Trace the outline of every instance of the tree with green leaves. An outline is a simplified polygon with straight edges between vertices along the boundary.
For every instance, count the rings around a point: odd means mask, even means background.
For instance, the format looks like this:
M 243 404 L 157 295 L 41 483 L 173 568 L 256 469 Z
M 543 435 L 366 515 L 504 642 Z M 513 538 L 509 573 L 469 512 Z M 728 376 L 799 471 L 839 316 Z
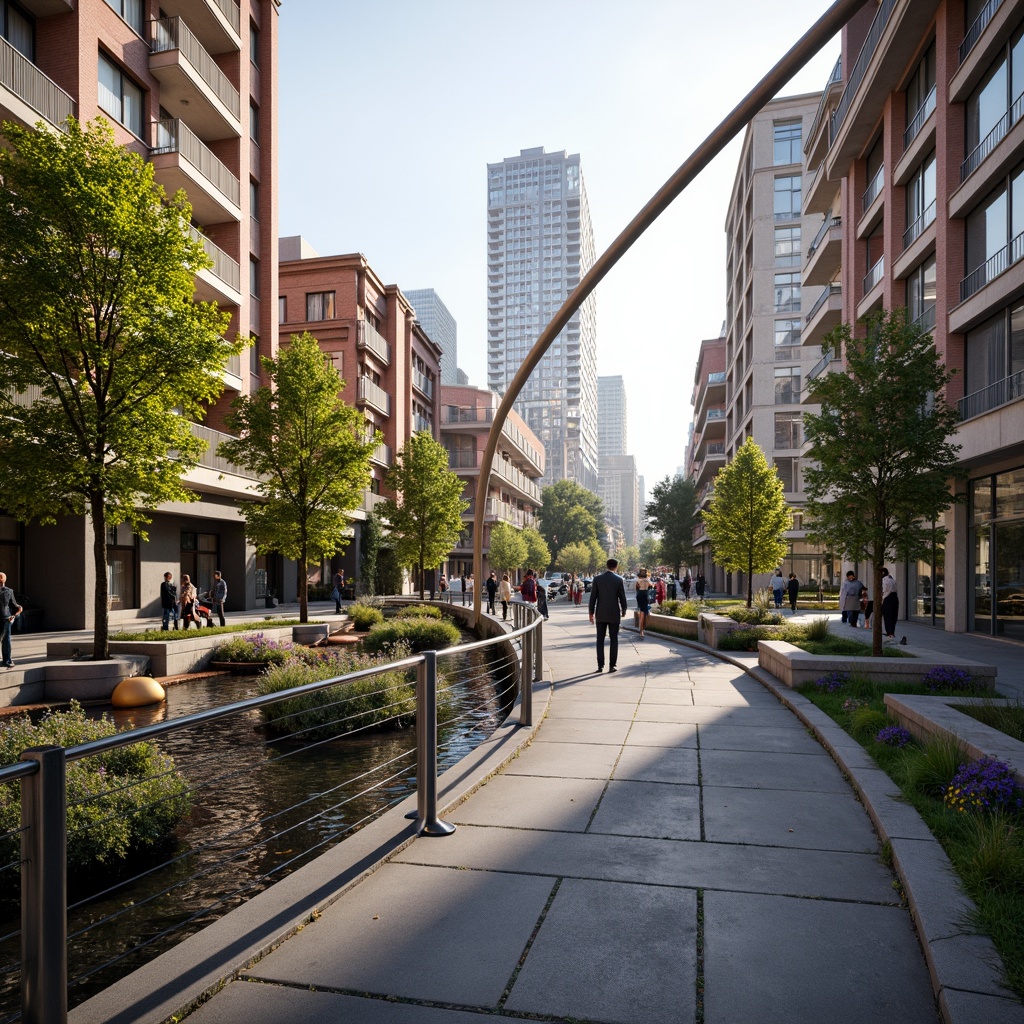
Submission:
M 497 522 L 490 530 L 488 555 L 491 568 L 500 573 L 506 571 L 510 573 L 526 565 L 528 554 L 527 544 L 520 530 L 508 522 Z
M 588 544 L 590 555 L 587 570 L 592 573 L 605 570 L 608 558 L 608 554 L 603 544 L 596 540 L 591 539 Z
M 405 567 L 419 570 L 420 598 L 424 597 L 424 574 L 426 568 L 438 565 L 450 553 L 463 527 L 461 516 L 470 504 L 462 498 L 465 483 L 448 466 L 448 451 L 425 430 L 411 436 L 396 456 L 395 464 L 388 473 L 387 484 L 398 496 L 379 505 L 380 514 L 390 523 L 390 535 L 399 563 Z
M 375 512 L 371 511 L 364 522 L 361 533 L 360 587 L 361 595 L 374 596 L 378 591 L 378 569 L 382 545 L 382 531 L 380 521 Z
M 667 477 L 657 483 L 652 490 L 651 499 L 646 505 L 647 531 L 660 534 L 660 562 L 669 566 L 676 573 L 680 566 L 692 564 L 696 557 L 693 541 L 693 534 L 697 519 L 697 500 L 696 487 L 691 479 L 678 476 L 674 478 Z
M 551 552 L 546 541 L 539 531 L 532 527 L 525 527 L 522 531 L 522 536 L 527 546 L 526 565 L 536 569 L 543 575 L 552 561 Z
M 638 551 L 640 556 L 639 563 L 646 566 L 660 565 L 662 561 L 661 552 L 661 543 L 660 538 L 647 534 L 641 538 Z
M 785 502 L 783 486 L 774 467 L 769 464 L 761 448 L 749 436 L 733 459 L 717 473 L 714 483 L 714 495 L 708 508 L 702 514 L 716 562 L 729 571 L 746 573 L 747 584 L 746 606 L 751 608 L 753 595 L 753 574 L 773 571 L 787 554 L 783 534 L 792 526 L 792 514 Z
M 882 568 L 891 555 L 905 562 L 929 556 L 934 538 L 945 534 L 936 522 L 956 500 L 948 481 L 962 474 L 957 464 L 959 447 L 949 441 L 960 418 L 943 396 L 952 375 L 938 357 L 930 335 L 908 321 L 905 308 L 875 314 L 864 321 L 862 335 L 856 338 L 849 324 L 841 324 L 826 337 L 822 351 L 844 357 L 846 370 L 816 377 L 808 386 L 814 403 L 820 403 L 821 412 L 804 416 L 804 428 L 809 447 L 804 475 L 809 535 L 852 561 L 871 560 L 876 610 L 880 604 Z M 882 620 L 877 611 L 873 618 L 873 655 L 882 654 Z
M 542 503 L 538 513 L 541 534 L 556 556 L 561 546 L 575 542 L 588 542 L 591 538 L 601 543 L 604 539 L 604 508 L 601 499 L 578 483 L 566 478 L 546 487 L 542 490 Z
M 593 565 L 593 552 L 589 543 L 579 542 L 575 542 L 561 546 L 555 564 L 563 571 L 577 574 L 592 571 Z
M 266 357 L 261 361 L 269 383 L 234 401 L 225 423 L 238 437 L 219 444 L 219 454 L 259 475 L 255 487 L 262 500 L 241 502 L 246 534 L 261 554 L 275 551 L 298 561 L 300 622 L 308 622 L 308 583 L 306 569 L 309 563 L 335 554 L 348 543 L 346 534 L 351 525 L 350 512 L 358 507 L 371 478 L 370 457 L 381 440 L 380 434 L 369 435 L 363 414 L 340 398 L 345 385 L 311 333 L 294 334 L 275 360 Z
M 196 500 L 180 479 L 196 465 L 206 446 L 191 428 L 223 391 L 221 373 L 229 355 L 240 352 L 243 344 L 222 341 L 229 318 L 212 304 L 194 302 L 195 274 L 211 264 L 201 244 L 187 233 L 191 210 L 183 192 L 167 197 L 142 156 L 116 144 L 109 124 L 101 118 L 84 126 L 70 118 L 61 132 L 3 124 L 9 148 L 0 147 L 0 391 L 5 511 L 21 520 L 52 524 L 61 516 L 88 516 L 92 526 L 95 580 L 93 659 L 105 659 L 109 652 L 108 528 L 127 522 L 144 538 L 149 509 L 166 502 Z

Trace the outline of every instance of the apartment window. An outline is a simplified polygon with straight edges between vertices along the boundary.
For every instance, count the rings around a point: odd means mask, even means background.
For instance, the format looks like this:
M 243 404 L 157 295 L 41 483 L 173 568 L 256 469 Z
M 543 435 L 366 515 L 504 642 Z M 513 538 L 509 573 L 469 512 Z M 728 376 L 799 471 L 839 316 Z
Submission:
M 258 68 L 260 63 L 259 58 L 259 29 L 250 21 L 250 45 L 249 50 L 251 63 Z
M 797 163 L 801 163 L 801 121 L 778 122 L 773 125 L 773 141 L 774 145 L 773 156 L 773 163 L 777 166 Z
M 801 321 L 797 318 L 776 320 L 774 324 L 774 341 L 776 349 L 788 347 L 799 346 L 801 342 Z
M 798 404 L 800 400 L 800 367 L 776 367 L 774 371 L 775 383 L 775 404 Z
M 790 457 L 773 458 L 774 467 L 782 483 L 785 492 L 792 493 L 800 490 L 798 476 L 798 459 Z
M 801 208 L 801 199 L 802 179 L 800 175 L 778 177 L 774 178 L 774 216 L 776 220 L 785 220 L 796 219 L 800 216 Z
M 1024 305 L 1018 305 L 1003 310 L 992 318 L 966 335 L 965 362 L 965 393 L 970 395 L 1024 371 Z M 1008 390 L 1004 401 L 1016 396 L 1016 392 Z
M 255 220 L 259 221 L 259 184 L 250 179 L 249 199 L 250 197 L 250 216 Z
M 992 259 L 995 264 L 985 274 L 985 283 L 1005 268 L 1005 261 L 995 260 L 1007 246 L 1009 232 L 1007 195 L 1005 188 L 991 195 L 974 211 L 968 216 L 966 224 L 966 248 L 967 270 L 972 273 L 984 267 Z
M 287 301 L 285 296 L 279 296 L 278 305 L 278 320 L 279 324 L 287 323 Z
M 801 227 L 775 227 L 774 232 L 774 255 L 776 267 L 791 266 L 799 266 L 801 261 Z
M 799 311 L 801 300 L 801 275 L 797 273 L 775 273 L 774 278 L 774 306 L 775 312 L 784 312 Z
M 306 321 L 321 321 L 335 318 L 335 292 L 306 293 Z
M 35 50 L 34 23 L 30 17 L 9 0 L 0 0 L 0 36 L 6 40 L 20 53 L 28 59 L 34 62 L 35 58 Z
M 259 342 L 259 336 L 250 332 L 249 361 L 249 369 L 251 374 L 255 375 L 259 375 L 261 367 L 260 361 Z
M 142 0 L 106 0 L 107 5 L 119 14 L 121 18 L 133 28 L 139 35 L 143 35 L 144 21 L 144 9 Z
M 260 297 L 260 263 L 257 258 L 250 256 L 250 294 L 254 297 Z
M 249 108 L 250 117 L 249 124 L 250 137 L 253 142 L 259 144 L 259 108 L 254 102 L 250 101 Z
M 919 64 L 917 69 L 906 90 L 906 119 L 908 126 L 919 119 L 921 123 L 928 117 L 935 104 L 934 92 L 936 85 L 936 51 L 934 41 Z
M 933 150 L 919 166 L 906 186 L 907 228 L 904 234 L 904 247 L 909 245 L 934 221 L 936 213 L 936 156 Z
M 799 449 L 802 444 L 802 412 L 775 412 L 774 417 L 774 431 L 775 435 L 774 448 L 778 450 L 788 450 Z
M 111 61 L 100 52 L 98 68 L 98 102 L 100 107 L 118 122 L 141 138 L 143 128 L 143 91 Z
M 1018 30 L 997 60 L 981 84 L 966 102 L 965 156 L 970 157 L 978 148 L 984 146 L 982 152 L 978 154 L 980 160 L 1009 129 L 1012 117 L 1005 118 L 1024 89 L 1024 30 Z
M 933 255 L 915 269 L 907 281 L 907 299 L 908 317 L 912 323 L 921 321 L 921 326 L 927 330 L 934 326 L 934 311 L 936 300 L 936 259 Z

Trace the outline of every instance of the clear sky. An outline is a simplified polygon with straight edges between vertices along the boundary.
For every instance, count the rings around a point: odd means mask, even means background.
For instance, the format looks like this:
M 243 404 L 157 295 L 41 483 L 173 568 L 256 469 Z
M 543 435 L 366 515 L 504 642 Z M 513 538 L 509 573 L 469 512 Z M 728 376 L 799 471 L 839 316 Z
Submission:
M 458 322 L 458 362 L 475 385 L 486 386 L 486 165 L 535 146 L 580 154 L 599 254 L 703 140 L 829 6 L 828 0 L 792 0 L 784 5 L 746 0 L 699 4 L 690 0 L 354 0 L 283 0 L 279 18 L 280 235 L 302 235 L 322 255 L 362 251 L 385 283 L 436 290 Z M 629 447 L 648 488 L 683 464 L 697 349 L 702 338 L 719 337 L 725 315 L 725 217 L 740 145 L 735 140 L 614 268 L 597 290 L 599 375 L 623 375 L 627 387 Z M 787 95 L 821 90 L 839 54 L 838 37 L 783 91 Z

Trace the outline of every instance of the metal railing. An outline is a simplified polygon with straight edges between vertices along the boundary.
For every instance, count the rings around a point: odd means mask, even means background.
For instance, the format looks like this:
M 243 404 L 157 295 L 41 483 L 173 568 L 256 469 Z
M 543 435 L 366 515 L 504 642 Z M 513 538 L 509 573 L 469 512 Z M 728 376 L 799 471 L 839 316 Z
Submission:
M 961 184 L 969 177 L 1007 134 L 1012 126 L 1018 122 L 1024 112 L 1024 94 L 1021 94 L 985 137 L 966 158 L 961 165 L 960 174 Z
M 195 228 L 190 225 L 188 229 L 190 235 L 202 244 L 204 249 L 213 261 L 213 265 L 208 271 L 236 292 L 240 290 L 240 265 L 210 239 Z
M 880 193 L 884 185 L 884 164 L 879 166 L 865 190 L 862 197 L 862 213 L 867 212 L 871 205 Z
M 415 369 L 413 375 L 413 386 L 429 399 L 433 399 L 433 381 L 426 375 Z
M 876 49 L 895 6 L 896 0 L 882 0 L 876 13 L 843 93 L 837 106 L 830 119 L 829 140 L 830 145 L 834 142 L 849 110 L 866 72 L 868 64 Z
M 178 153 L 235 206 L 240 206 L 240 181 L 192 131 L 181 119 L 163 119 L 153 123 L 152 156 L 170 153 Z
M 371 460 L 379 465 L 390 467 L 394 461 L 394 456 L 393 449 L 388 445 L 383 443 L 376 446 L 371 456 Z
M 967 420 L 985 413 L 1017 399 L 1024 398 L 1024 371 L 1020 371 L 978 391 L 972 393 L 959 400 L 958 409 L 961 420 Z
M 881 282 L 884 274 L 884 254 L 876 262 L 865 275 L 863 279 L 863 294 L 866 295 L 876 286 Z
M 915 139 L 934 110 L 936 105 L 937 87 L 933 85 L 921 106 L 911 120 L 904 132 L 903 141 L 904 151 L 908 148 L 911 142 Z
M 415 792 L 415 831 L 421 835 L 448 836 L 456 828 L 439 817 L 438 772 L 457 763 L 508 716 L 519 696 L 519 725 L 533 726 L 532 685 L 543 678 L 543 620 L 533 606 L 515 602 L 511 630 L 487 639 L 422 653 L 113 734 L 71 747 L 43 746 L 24 751 L 19 762 L 0 768 L 0 786 L 20 785 L 21 795 L 17 826 L 0 837 L 17 855 L 0 870 L 20 873 L 20 928 L 0 938 L 5 949 L 20 947 L 20 959 L 0 966 L 8 998 L 20 992 L 21 1019 L 37 1024 L 66 1024 L 70 990 L 76 995 L 86 981 L 132 970 L 138 960 L 208 924 Z M 199 805 L 201 820 L 176 830 L 187 838 L 158 865 L 148 857 L 133 877 L 99 866 L 89 867 L 92 895 L 69 905 L 67 883 L 69 821 L 83 836 L 134 813 L 179 816 Z M 389 748 L 386 760 L 344 779 L 328 745 L 390 721 L 405 720 L 415 710 L 415 744 L 405 749 Z M 257 787 L 265 769 L 278 784 L 280 772 L 313 752 L 318 768 L 280 802 L 273 799 L 279 785 L 267 786 L 258 815 L 238 814 L 235 787 Z M 154 749 L 163 774 L 136 778 L 107 764 L 143 743 Z M 232 722 L 251 737 L 253 713 L 264 715 L 263 738 L 254 742 L 256 757 L 241 745 L 223 746 L 223 728 Z M 368 686 L 385 721 L 374 721 L 354 703 Z M 100 780 L 95 788 L 68 780 L 82 765 Z M 315 694 L 317 721 L 302 717 L 311 708 L 281 702 L 307 700 Z M 446 741 L 439 741 L 438 699 L 446 703 Z M 124 794 L 133 790 L 147 794 L 129 811 Z M 491 692 L 480 693 L 481 672 L 485 672 Z M 19 883 L 8 874 L 8 887 L 16 891 Z
M 807 144 L 811 145 L 816 136 L 826 109 L 831 87 L 842 80 L 842 60 L 841 55 L 832 70 L 823 90 L 816 113 L 807 137 Z
M 494 408 L 463 407 L 442 405 L 440 419 L 441 425 L 476 424 L 491 424 L 494 418 Z M 502 425 L 502 432 L 534 465 L 543 466 L 543 457 L 538 449 L 526 439 L 521 430 L 511 421 L 506 419 Z
M 824 354 L 820 360 L 813 366 L 807 374 L 805 380 L 809 382 L 817 378 L 833 360 L 835 358 L 834 353 L 830 350 Z
M 936 321 L 936 307 L 934 302 L 926 308 L 912 321 L 912 325 L 919 327 L 922 331 L 929 332 L 934 328 Z
M 812 256 L 831 229 L 841 227 L 842 223 L 841 217 L 835 216 L 825 218 L 809 248 L 807 254 L 808 260 Z
M 937 207 L 936 200 L 933 199 L 928 206 L 912 224 L 907 227 L 903 234 L 902 244 L 905 249 L 922 234 L 925 229 L 935 220 Z
M 218 445 L 223 441 L 236 440 L 232 435 L 218 431 L 199 423 L 192 423 L 191 428 L 193 435 L 207 442 L 207 449 L 199 456 L 198 464 L 204 467 L 222 473 L 230 474 L 247 479 L 256 480 L 261 479 L 259 475 L 222 457 L 217 454 Z
M 390 364 L 391 358 L 391 346 L 369 321 L 361 320 L 358 322 L 357 341 L 357 348 L 369 349 L 381 360 L 386 364 Z
M 382 388 L 369 378 L 365 376 L 360 376 L 357 381 L 357 401 L 362 401 L 371 405 L 379 411 L 386 415 L 391 415 L 391 396 Z
M 179 15 L 153 21 L 151 52 L 156 53 L 174 50 L 179 50 L 182 56 L 237 121 L 240 116 L 240 94 Z
M 233 31 L 238 34 L 240 30 L 240 10 L 239 5 L 231 0 L 214 0 L 215 5 L 224 15 Z
M 821 308 L 828 300 L 832 295 L 841 296 L 841 285 L 837 283 L 832 283 L 825 287 L 812 306 L 805 318 L 805 322 L 809 324 Z
M 961 281 L 960 290 L 960 301 L 964 301 L 1021 259 L 1024 254 L 1024 232 L 1014 238 L 1010 245 L 1005 246 L 993 255 L 989 259 Z
M 959 61 L 962 65 L 977 42 L 985 28 L 991 20 L 995 12 L 1001 5 L 1004 0 L 989 0 L 969 29 L 964 39 L 959 46 Z
M 46 75 L 30 60 L 5 39 L 0 36 L 0 85 L 12 92 L 55 127 L 62 127 L 69 116 L 74 116 L 77 110 L 74 99 Z

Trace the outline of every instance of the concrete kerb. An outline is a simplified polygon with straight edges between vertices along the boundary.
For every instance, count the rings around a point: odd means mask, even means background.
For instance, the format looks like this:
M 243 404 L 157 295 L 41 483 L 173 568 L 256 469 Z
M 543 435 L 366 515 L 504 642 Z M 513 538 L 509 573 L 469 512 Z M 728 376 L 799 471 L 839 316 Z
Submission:
M 799 718 L 835 761 L 853 786 L 880 838 L 892 850 L 892 866 L 907 900 L 930 974 L 934 993 L 943 1024 L 972 1024 L 981 1019 L 1024 1024 L 1024 1006 L 1001 984 L 1002 962 L 991 940 L 976 933 L 970 922 L 977 908 L 964 892 L 946 854 L 917 811 L 903 800 L 898 788 L 877 767 L 864 748 L 804 696 L 794 692 L 757 664 L 755 654 L 745 658 L 694 641 L 659 634 L 659 638 L 711 654 L 741 669 L 754 678 Z M 954 920 L 941 908 L 958 908 Z M 949 955 L 954 944 L 957 953 Z
M 300 930 L 324 910 L 415 841 L 438 842 L 444 837 L 418 837 L 406 813 L 416 810 L 416 795 L 412 795 L 323 855 L 268 888 L 232 912 L 69 1012 L 68 1024 L 158 1024 L 191 1011 Z M 438 778 L 438 813 L 443 819 L 530 745 L 547 713 L 553 691 L 553 676 L 546 665 L 543 680 L 533 683 L 534 724 L 528 728 L 517 725 L 520 701 L 516 702 L 505 721 L 489 739 Z

